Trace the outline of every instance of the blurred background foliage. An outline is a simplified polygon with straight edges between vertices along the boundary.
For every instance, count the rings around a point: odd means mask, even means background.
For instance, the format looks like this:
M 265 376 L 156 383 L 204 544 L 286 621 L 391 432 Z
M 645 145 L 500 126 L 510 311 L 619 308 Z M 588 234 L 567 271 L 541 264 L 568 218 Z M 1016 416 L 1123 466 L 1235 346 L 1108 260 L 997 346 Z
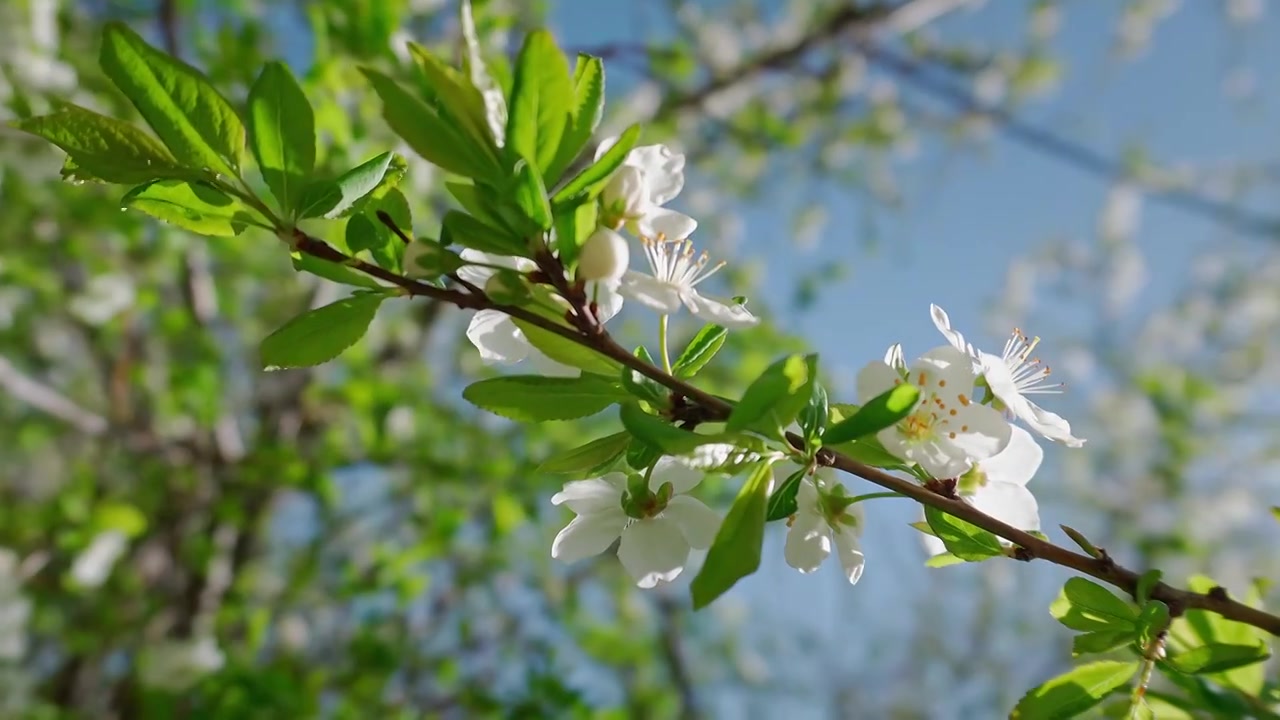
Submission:
M 546 502 L 560 480 L 532 472 L 550 452 L 613 431 L 613 418 L 516 428 L 462 403 L 459 388 L 486 370 L 462 336 L 465 314 L 423 303 L 384 309 L 365 340 L 335 362 L 309 371 L 258 372 L 257 341 L 296 313 L 335 300 L 339 287 L 295 272 L 273 238 L 257 235 L 209 242 L 120 209 L 117 188 L 59 181 L 60 154 L 8 128 L 0 135 L 0 718 L 246 717 L 997 717 L 1027 688 L 1068 664 L 1067 640 L 1044 611 L 1062 574 L 1008 563 L 924 574 L 914 548 L 885 553 L 858 588 L 799 585 L 808 578 L 774 573 L 710 610 L 692 615 L 682 588 L 638 593 L 609 557 L 567 568 L 550 565 L 549 542 L 563 520 Z M 652 3 L 491 0 L 474 4 L 497 77 L 524 31 L 550 22 L 566 48 L 603 55 L 609 74 L 609 128 L 646 120 L 645 142 L 669 141 L 691 158 L 685 205 L 716 252 L 736 257 L 727 282 L 774 322 L 739 336 L 703 378 L 710 391 L 733 393 L 782 351 L 806 346 L 799 324 L 860 258 L 912 245 L 882 218 L 911 213 L 915 188 L 898 175 L 937 148 L 971 158 L 1002 137 L 1110 187 L 1089 240 L 1023 237 L 1004 249 L 1006 288 L 961 288 L 989 305 L 1000 329 L 1036 316 L 1062 341 L 1088 451 L 1062 458 L 1040 492 L 1049 515 L 1073 523 L 1131 566 L 1158 565 L 1173 579 L 1200 570 L 1241 591 L 1254 576 L 1280 577 L 1276 525 L 1259 509 L 1277 501 L 1274 383 L 1280 375 L 1280 266 L 1273 170 L 1262 158 L 1193 166 L 1134 144 L 1109 152 L 1024 119 L 1069 70 L 1053 40 L 1076 3 L 1016 2 L 1020 32 L 978 43 L 940 29 L 953 13 L 981 19 L 1004 3 L 916 0 L 882 4 L 837 1 L 673 0 Z M 11 0 L 0 5 L 0 114 L 6 121 L 45 112 L 60 99 L 126 118 L 133 112 L 95 67 L 101 23 L 118 18 L 207 73 L 229 97 L 241 99 L 265 60 L 283 56 L 304 81 L 321 137 L 318 170 L 333 175 L 388 149 L 402 151 L 417 233 L 432 234 L 446 206 L 438 172 L 397 144 L 356 72 L 360 63 L 406 73 L 405 38 L 456 52 L 455 7 L 435 0 Z M 1121 65 L 1139 58 L 1173 14 L 1198 13 L 1203 33 L 1232 33 L 1263 18 L 1264 2 L 1183 3 L 1126 0 L 1095 25 L 1107 49 L 1088 63 Z M 1213 244 L 1181 269 L 1147 264 L 1136 236 L 1147 200 L 1182 211 Z M 1132 305 L 1151 268 L 1179 276 L 1157 302 Z M 823 262 L 763 267 L 774 256 L 817 244 Z M 796 620 L 807 615 L 864 619 L 840 630 Z M 913 545 L 903 509 L 884 545 Z M 982 167 L 974 162 L 944 182 L 966 184 Z M 316 226 L 315 234 L 342 233 L 341 221 Z M 852 230 L 829 221 L 853 208 Z M 824 353 L 850 349 L 813 336 Z M 772 221 L 744 228 L 765 207 Z

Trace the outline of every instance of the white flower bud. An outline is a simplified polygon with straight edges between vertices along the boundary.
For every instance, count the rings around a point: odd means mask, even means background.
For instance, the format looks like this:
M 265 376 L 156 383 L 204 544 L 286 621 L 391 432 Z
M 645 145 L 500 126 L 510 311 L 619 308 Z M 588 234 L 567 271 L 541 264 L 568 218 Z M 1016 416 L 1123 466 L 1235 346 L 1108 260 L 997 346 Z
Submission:
M 619 214 L 622 218 L 631 219 L 643 217 L 650 209 L 649 193 L 643 169 L 625 164 L 615 172 L 601 194 L 604 209 L 607 215 Z
M 618 233 L 601 226 L 588 238 L 582 247 L 578 260 L 577 277 L 582 280 L 595 281 L 614 281 L 620 279 L 629 267 L 629 248 L 625 239 Z

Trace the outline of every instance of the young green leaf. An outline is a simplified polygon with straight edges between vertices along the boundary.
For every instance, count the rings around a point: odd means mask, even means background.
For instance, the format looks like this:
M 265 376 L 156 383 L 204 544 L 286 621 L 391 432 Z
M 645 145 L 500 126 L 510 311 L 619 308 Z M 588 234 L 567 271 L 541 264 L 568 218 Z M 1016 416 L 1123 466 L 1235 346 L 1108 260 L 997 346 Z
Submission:
M 701 446 L 714 443 L 734 442 L 735 437 L 724 434 L 700 434 L 679 428 L 651 414 L 647 413 L 635 402 L 627 402 L 620 407 L 620 418 L 624 427 L 636 438 L 670 455 L 681 455 L 689 453 Z
M 488 122 L 485 101 L 480 91 L 472 85 L 470 80 L 418 43 L 410 42 L 408 47 L 438 104 L 442 116 L 446 117 L 464 131 L 477 153 L 486 156 L 496 163 L 498 159 L 498 148 Z
M 1098 704 L 1108 695 L 1128 682 L 1140 668 L 1137 661 L 1099 661 L 1078 666 L 1042 684 L 1025 694 L 1010 715 L 1011 720 L 1053 720 L 1078 716 Z
M 1150 598 L 1151 592 L 1160 581 L 1162 577 L 1162 572 L 1157 569 L 1152 569 L 1143 573 L 1138 579 L 1135 590 L 1135 599 L 1141 605 L 1145 605 Z
M 632 395 L 651 404 L 658 405 L 665 403 L 668 393 L 665 388 L 651 379 L 623 365 L 621 375 L 623 384 Z M 636 357 L 651 365 L 655 364 L 652 357 L 644 346 L 638 346 L 633 353 Z
M 691 584 L 692 603 L 695 609 L 703 608 L 732 587 L 738 580 L 755 572 L 760 563 L 767 509 L 767 498 L 773 475 L 770 461 L 762 461 L 756 464 L 724 519 L 700 571 Z
M 1162 663 L 1178 672 L 1186 674 L 1202 674 L 1217 673 L 1263 662 L 1270 658 L 1270 653 L 1264 645 L 1242 645 L 1219 643 L 1212 643 L 1181 652 L 1170 656 Z
M 627 465 L 634 470 L 644 470 L 652 466 L 663 454 L 661 449 L 637 437 L 632 437 L 625 455 Z
M 561 259 L 568 268 L 576 262 L 581 247 L 598 226 L 598 203 L 591 200 L 575 206 L 564 206 L 554 210 L 554 222 L 557 248 Z
M 464 71 L 468 74 L 472 84 L 481 94 L 485 106 L 486 118 L 490 131 L 499 145 L 505 144 L 505 130 L 508 114 L 505 96 L 502 89 L 490 74 L 483 58 L 470 0 L 463 0 L 459 5 L 459 20 L 466 50 L 463 62 Z
M 534 422 L 575 419 L 596 414 L 613 404 L 625 401 L 629 396 L 618 382 L 605 378 L 587 375 L 578 378 L 550 377 L 530 375 L 496 377 L 474 383 L 463 390 L 463 397 L 480 408 L 509 419 L 526 422 Z
M 291 254 L 294 270 L 307 272 L 331 281 L 352 286 L 377 289 L 382 286 L 371 277 L 346 266 L 319 259 L 309 255 L 296 252 Z
M 406 172 L 407 164 L 403 157 L 393 152 L 386 152 L 376 156 L 332 180 L 314 181 L 305 188 L 299 201 L 299 219 L 322 217 L 326 219 L 336 219 L 350 215 L 362 209 L 368 200 L 395 187 Z
M 524 334 L 531 345 L 553 360 L 588 372 L 611 377 L 618 377 L 622 366 L 618 362 L 582 345 L 521 319 L 514 319 L 514 323 Z
M 485 186 L 460 182 L 445 182 L 445 187 L 466 212 L 488 226 L 499 230 L 514 237 L 519 236 L 519 230 L 507 223 L 497 211 L 497 207 L 502 201 L 497 192 Z
M 713 359 L 723 345 L 727 336 L 727 329 L 716 325 L 706 325 L 694 336 L 675 361 L 673 365 L 673 371 L 676 376 L 682 378 L 691 378 L 700 370 Z
M 948 552 L 944 552 L 937 555 L 932 556 L 925 561 L 925 566 L 929 568 L 938 568 L 965 563 L 966 561 Z
M 829 399 L 824 386 L 819 382 L 814 381 L 809 401 L 799 413 L 797 421 L 802 431 L 807 449 L 811 452 L 823 444 L 823 439 L 829 417 Z
M 572 475 L 583 477 L 592 477 L 603 473 L 625 453 L 632 440 L 629 432 L 623 431 L 597 439 L 578 447 L 565 451 L 546 460 L 536 469 L 537 473 Z
M 286 65 L 280 62 L 267 63 L 250 89 L 248 99 L 248 122 L 250 146 L 264 181 L 286 215 L 296 218 L 304 188 L 315 168 L 316 136 L 314 113 L 302 89 Z
M 733 408 L 726 423 L 726 429 L 730 431 L 741 431 L 772 414 L 772 421 L 779 427 L 787 427 L 809 400 L 816 377 L 817 355 L 802 356 L 797 354 L 785 357 L 771 364 L 746 390 L 741 399 Z
M 360 68 L 383 103 L 383 117 L 393 131 L 423 158 L 449 172 L 468 177 L 492 181 L 501 175 L 497 162 L 477 150 L 462 133 L 441 117 L 428 105 L 410 93 L 390 76 L 368 68 Z
M 513 174 L 513 187 L 511 193 L 522 213 L 532 226 L 544 231 L 551 229 L 553 222 L 551 207 L 546 195 L 546 189 L 539 173 L 526 158 L 521 157 L 516 163 Z
M 262 362 L 265 370 L 314 366 L 331 360 L 356 343 L 366 332 L 385 296 L 379 293 L 362 292 L 295 317 L 262 341 L 260 351 Z
M 925 517 L 930 527 L 951 553 L 964 560 L 972 562 L 984 560 L 991 557 L 1003 555 L 1003 549 L 998 539 L 993 533 L 932 507 L 925 507 Z
M 771 522 L 787 518 L 796 512 L 798 508 L 797 498 L 799 486 L 807 472 L 806 468 L 801 468 L 787 477 L 769 496 L 766 515 L 766 521 Z
M 585 168 L 571 180 L 553 194 L 552 200 L 553 206 L 576 204 L 593 199 L 603 190 L 614 171 L 623 165 L 628 153 L 635 147 L 640 135 L 640 126 L 636 124 L 629 127 L 619 136 L 617 140 L 597 161 Z
M 1123 646 L 1135 640 L 1135 634 L 1130 631 L 1108 631 L 1089 632 L 1077 635 L 1072 640 L 1072 655 L 1077 657 L 1086 654 L 1098 654 L 1107 652 Z
M 68 104 L 52 114 L 25 119 L 15 124 L 20 130 L 45 139 L 65 151 L 76 169 L 70 174 L 81 179 L 95 179 L 111 183 L 134 184 L 165 177 L 194 177 L 197 173 L 180 167 L 166 148 L 154 138 L 131 124 L 105 116 L 75 105 Z
M 850 417 L 828 428 L 823 441 L 829 445 L 837 444 L 870 436 L 884 429 L 892 426 L 907 416 L 913 410 L 919 399 L 919 389 L 912 384 L 902 383 L 871 399 Z
M 1161 633 L 1168 629 L 1171 617 L 1169 607 L 1162 601 L 1150 601 L 1143 606 L 1137 620 L 1138 640 L 1140 647 L 1147 647 Z
M 258 215 L 241 201 L 207 184 L 171 179 L 154 181 L 131 189 L 121 200 L 122 206 L 137 209 L 161 220 L 201 235 L 224 237 L 238 235 L 248 224 L 270 229 Z
M 523 255 L 526 251 L 524 245 L 519 237 L 508 232 L 493 227 L 461 211 L 453 210 L 446 213 L 442 223 L 445 231 L 453 242 L 468 248 L 501 255 Z
M 567 62 L 550 33 L 544 30 L 536 30 L 528 35 L 517 59 L 512 96 L 507 128 L 507 146 L 516 156 L 527 158 L 533 162 L 544 182 L 554 180 L 545 172 L 552 167 L 573 105 L 573 92 Z
M 114 21 L 105 25 L 99 62 L 103 71 L 131 102 L 180 163 L 199 169 L 207 168 L 219 174 L 237 178 L 245 140 L 244 127 L 236 111 L 200 71 L 146 43 L 139 35 L 122 22 Z
M 600 58 L 578 54 L 573 81 L 574 103 L 565 131 L 550 167 L 545 169 L 548 184 L 554 184 L 579 155 L 594 133 L 603 117 L 605 94 L 605 80 L 604 67 Z
M 1075 577 L 1066 581 L 1058 597 L 1050 606 L 1050 613 L 1063 625 L 1079 631 L 1125 631 L 1135 635 L 1137 631 L 1138 610 L 1102 586 L 1083 578 Z

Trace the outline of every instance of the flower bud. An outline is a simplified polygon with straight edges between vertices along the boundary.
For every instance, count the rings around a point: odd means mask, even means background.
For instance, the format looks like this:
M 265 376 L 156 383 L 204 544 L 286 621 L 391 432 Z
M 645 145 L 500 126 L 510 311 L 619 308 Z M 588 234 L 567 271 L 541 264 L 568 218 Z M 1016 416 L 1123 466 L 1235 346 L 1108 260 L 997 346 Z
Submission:
M 617 217 L 621 219 L 632 219 L 644 216 L 650 209 L 649 195 L 644 173 L 640 168 L 624 165 L 615 172 L 601 194 L 605 217 Z
M 616 232 L 601 226 L 587 239 L 581 249 L 578 260 L 577 279 L 591 281 L 616 281 L 625 273 L 629 265 L 629 248 L 625 239 Z

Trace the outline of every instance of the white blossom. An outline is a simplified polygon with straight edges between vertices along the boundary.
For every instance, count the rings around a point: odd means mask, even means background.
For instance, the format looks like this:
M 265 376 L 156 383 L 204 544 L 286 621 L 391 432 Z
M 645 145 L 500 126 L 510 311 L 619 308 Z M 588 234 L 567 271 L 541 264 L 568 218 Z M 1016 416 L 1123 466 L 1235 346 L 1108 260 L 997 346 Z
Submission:
M 71 569 L 71 575 L 77 585 L 87 588 L 97 588 L 106 581 L 119 558 L 124 554 L 128 544 L 128 536 L 117 530 L 109 530 L 98 534 L 76 558 Z
M 695 288 L 725 265 L 723 261 L 707 269 L 709 259 L 706 253 L 696 255 L 690 240 L 670 241 L 654 240 L 646 237 L 641 239 L 652 274 L 629 271 L 623 275 L 619 293 L 663 314 L 672 314 L 683 305 L 699 318 L 730 329 L 739 329 L 753 326 L 760 321 L 740 304 L 700 295 Z
M 1037 501 L 1026 486 L 1038 470 L 1043 460 L 1043 451 L 1027 431 L 1019 427 L 1013 427 L 1009 444 L 1002 452 L 979 462 L 957 482 L 957 494 L 965 501 L 984 513 L 1022 530 L 1037 531 L 1041 528 Z M 941 540 L 931 535 L 924 535 L 924 542 L 931 555 L 945 553 L 945 547 Z
M 160 641 L 144 649 L 139 664 L 139 677 L 142 684 L 149 687 L 177 692 L 188 690 L 202 678 L 221 669 L 225 661 L 224 655 L 214 638 L 207 636 L 189 639 Z
M 687 238 L 696 230 L 697 222 L 684 214 L 662 207 L 678 195 L 684 184 L 685 156 L 659 144 L 633 148 L 626 157 L 622 166 L 616 170 L 601 193 L 602 210 L 605 217 L 617 217 L 633 233 L 642 237 L 663 237 L 675 240 Z M 602 142 L 597 149 L 595 159 L 599 160 L 617 141 L 618 137 L 611 137 Z
M 952 328 L 947 314 L 938 305 L 931 305 L 931 315 L 936 326 L 953 347 L 971 358 L 975 369 L 996 400 L 995 407 L 1007 411 L 1041 435 L 1070 447 L 1081 447 L 1085 441 L 1072 436 L 1069 423 L 1059 415 L 1043 409 L 1028 399 L 1027 395 L 1062 393 L 1062 384 L 1047 382 L 1051 370 L 1031 354 L 1040 341 L 1038 337 L 1030 339 L 1016 327 L 999 356 L 977 350 L 965 341 L 964 336 Z
M 587 239 L 582 247 L 578 258 L 577 277 L 588 281 L 617 282 L 628 269 L 630 256 L 627 242 L 621 235 L 605 227 L 599 227 Z
M 703 473 L 681 459 L 665 457 L 657 461 L 650 475 L 648 488 L 656 494 L 665 483 L 670 483 L 672 495 L 664 504 L 660 502 L 642 512 L 645 517 L 631 517 L 624 509 L 623 503 L 628 477 L 619 471 L 601 477 L 567 483 L 562 491 L 551 497 L 554 505 L 566 505 L 578 515 L 554 538 L 551 557 L 569 563 L 600 553 L 621 537 L 617 555 L 623 566 L 641 588 L 651 588 L 662 582 L 671 582 L 683 572 L 691 549 L 709 548 L 720 524 L 720 517 L 704 503 L 686 494 L 701 481 Z
M 789 565 L 803 573 L 812 573 L 835 550 L 849 584 L 856 584 L 862 575 L 864 564 L 864 556 L 860 548 L 859 539 L 864 521 L 860 503 L 847 504 L 847 496 L 827 491 L 823 471 L 819 471 L 818 479 L 825 484 L 821 490 L 810 477 L 802 479 L 797 490 L 797 511 L 787 520 L 788 530 L 784 548 L 784 558 Z M 843 489 L 837 482 L 836 487 Z
M 990 457 L 1003 450 L 1009 443 L 1012 428 L 996 410 L 973 401 L 971 397 L 975 379 L 971 359 L 953 347 L 944 346 L 933 349 L 919 358 L 908 370 L 908 379 L 920 389 L 920 398 L 912 412 L 896 424 L 879 432 L 876 436 L 890 453 L 906 461 L 919 464 L 921 468 L 934 478 L 954 478 L 963 475 L 976 462 Z M 859 402 L 864 403 L 904 382 L 903 376 L 887 363 L 879 361 L 869 364 L 860 371 L 857 380 Z

